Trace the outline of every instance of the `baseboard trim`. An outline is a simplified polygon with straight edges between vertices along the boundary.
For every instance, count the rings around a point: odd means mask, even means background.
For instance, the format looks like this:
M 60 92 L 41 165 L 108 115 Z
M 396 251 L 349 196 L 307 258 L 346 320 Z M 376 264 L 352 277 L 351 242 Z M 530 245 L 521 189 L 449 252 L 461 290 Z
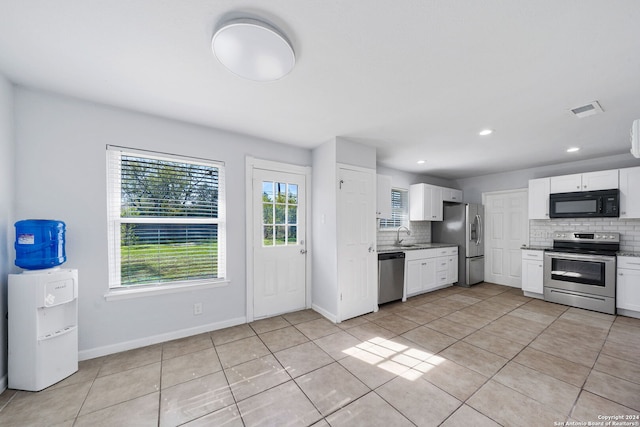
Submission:
M 544 295 L 542 294 L 525 291 L 523 291 L 523 295 L 529 297 L 540 299 L 544 300 Z
M 111 345 L 84 350 L 79 351 L 78 357 L 80 361 L 91 359 L 146 346 L 160 343 L 176 339 L 184 338 L 195 335 L 246 323 L 246 317 L 240 317 L 219 322 L 207 324 L 192 328 L 185 329 L 123 342 Z
M 320 314 L 329 320 L 334 323 L 337 323 L 337 316 L 331 313 L 315 304 L 312 304 L 312 309 Z
M 624 309 L 617 308 L 617 315 L 621 315 L 623 316 L 636 318 L 640 319 L 640 312 Z

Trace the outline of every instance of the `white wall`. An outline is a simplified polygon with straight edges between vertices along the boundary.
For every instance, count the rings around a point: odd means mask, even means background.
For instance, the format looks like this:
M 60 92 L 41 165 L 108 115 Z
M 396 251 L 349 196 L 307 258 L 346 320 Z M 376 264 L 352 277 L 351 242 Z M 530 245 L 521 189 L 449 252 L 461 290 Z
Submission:
M 338 236 L 337 232 L 338 200 L 337 186 L 338 172 L 338 163 L 351 165 L 375 170 L 376 149 L 338 137 L 336 137 L 313 149 L 312 196 L 313 221 L 312 232 L 313 237 L 312 242 L 313 283 L 312 294 L 313 308 L 331 320 L 337 320 L 338 316 Z
M 13 87 L 5 77 L 0 74 L 0 393 L 7 387 L 7 380 L 7 284 L 8 274 L 14 272 L 15 268 L 11 266 L 14 258 L 13 246 L 14 236 L 13 228 L 14 194 L 14 177 L 13 158 L 14 154 L 13 117 Z
M 314 308 L 326 315 L 329 313 L 333 315 L 337 313 L 337 247 L 337 200 L 336 179 L 337 175 L 336 154 L 336 143 L 332 140 L 321 145 L 313 150 L 312 190 L 312 265 L 312 300 Z
M 376 169 L 376 150 L 374 147 L 366 146 L 356 142 L 353 142 L 344 138 L 338 137 L 334 140 L 336 147 L 336 155 L 335 159 L 337 162 L 365 168 Z
M 392 188 L 406 189 L 408 190 L 410 185 L 418 183 L 424 183 L 441 186 L 449 188 L 455 188 L 459 189 L 457 182 L 442 178 L 402 171 L 378 165 L 377 168 L 377 173 L 383 175 L 392 176 Z
M 548 166 L 526 169 L 519 171 L 501 173 L 457 180 L 457 184 L 463 191 L 465 201 L 471 203 L 482 203 L 482 192 L 528 188 L 528 180 L 538 178 L 593 171 L 631 167 L 640 165 L 640 159 L 634 158 L 630 153 L 614 156 L 610 156 L 596 159 L 562 163 Z
M 249 155 L 262 159 L 275 160 L 306 166 L 311 164 L 311 151 L 249 137 L 26 89 L 18 88 L 15 93 L 16 177 L 16 218 L 51 218 L 65 221 L 67 225 L 67 267 L 79 269 L 79 343 L 81 359 L 243 322 L 246 315 L 245 250 L 245 157 Z M 231 283 L 226 287 L 106 302 L 104 295 L 108 288 L 105 149 L 107 144 L 220 160 L 226 162 L 227 226 L 227 273 Z M 203 303 L 203 315 L 193 316 L 194 302 Z

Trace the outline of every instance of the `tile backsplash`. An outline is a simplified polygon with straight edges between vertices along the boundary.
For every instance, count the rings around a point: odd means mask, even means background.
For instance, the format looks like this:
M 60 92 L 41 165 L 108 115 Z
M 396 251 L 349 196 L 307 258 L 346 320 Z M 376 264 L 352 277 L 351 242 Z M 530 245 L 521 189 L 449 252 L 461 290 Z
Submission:
M 640 252 L 640 219 L 586 218 L 569 219 L 530 220 L 529 225 L 529 238 L 531 246 L 552 246 L 553 242 L 553 232 L 569 230 L 592 232 L 611 231 L 620 233 L 620 250 L 624 252 Z
M 409 224 L 409 228 L 411 232 L 411 236 L 407 236 L 406 231 L 402 230 L 400 233 L 400 238 L 403 239 L 403 243 L 409 244 L 420 243 L 431 243 L 431 221 L 411 221 Z M 386 246 L 394 244 L 397 236 L 396 230 L 377 230 L 377 246 Z

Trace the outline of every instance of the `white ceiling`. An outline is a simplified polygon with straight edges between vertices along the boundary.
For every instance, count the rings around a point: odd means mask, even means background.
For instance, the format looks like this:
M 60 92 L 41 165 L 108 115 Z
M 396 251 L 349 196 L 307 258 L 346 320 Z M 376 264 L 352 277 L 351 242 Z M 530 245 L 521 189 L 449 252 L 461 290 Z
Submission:
M 0 71 L 14 83 L 125 108 L 311 148 L 337 136 L 376 146 L 380 165 L 447 178 L 459 178 L 630 152 L 629 131 L 633 119 L 640 118 L 640 1 L 636 0 L 447 0 L 173 0 L 0 0 Z M 296 68 L 286 77 L 273 83 L 258 83 L 244 80 L 228 72 L 213 56 L 209 45 L 216 27 L 227 18 L 240 16 L 261 17 L 279 27 L 290 38 L 297 56 Z M 571 116 L 567 110 L 598 99 L 605 113 L 580 119 Z M 480 137 L 476 133 L 486 127 L 496 129 L 492 136 Z M 568 146 L 581 146 L 579 153 L 566 154 Z

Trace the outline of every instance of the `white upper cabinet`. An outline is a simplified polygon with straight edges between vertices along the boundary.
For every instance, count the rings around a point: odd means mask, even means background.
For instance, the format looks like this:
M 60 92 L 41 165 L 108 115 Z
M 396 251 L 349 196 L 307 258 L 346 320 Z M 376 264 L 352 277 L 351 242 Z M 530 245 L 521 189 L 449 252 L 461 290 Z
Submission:
M 529 199 L 528 203 L 529 219 L 549 219 L 549 206 L 550 184 L 550 178 L 541 178 L 537 179 L 529 180 L 529 191 L 528 195 Z
M 391 200 L 392 180 L 391 176 L 377 174 L 377 185 L 376 216 L 377 218 L 390 219 L 392 216 L 392 205 Z
M 442 200 L 448 202 L 462 202 L 462 191 L 457 189 L 446 188 L 442 188 Z
M 614 170 L 609 170 L 586 173 L 582 174 L 582 191 L 589 191 L 613 189 L 619 188 L 618 169 Z
M 640 167 L 619 169 L 620 197 L 620 218 L 640 218 Z
M 551 177 L 550 188 L 550 193 L 558 193 L 603 190 L 619 188 L 618 177 L 618 170 L 605 170 L 600 171 L 578 174 L 567 175 Z
M 574 175 L 555 176 L 550 178 L 550 192 L 553 193 L 576 192 L 582 190 L 582 174 L 572 174 Z
M 411 185 L 409 195 L 410 203 L 410 221 L 442 221 L 443 217 L 442 196 L 442 187 L 421 183 Z

